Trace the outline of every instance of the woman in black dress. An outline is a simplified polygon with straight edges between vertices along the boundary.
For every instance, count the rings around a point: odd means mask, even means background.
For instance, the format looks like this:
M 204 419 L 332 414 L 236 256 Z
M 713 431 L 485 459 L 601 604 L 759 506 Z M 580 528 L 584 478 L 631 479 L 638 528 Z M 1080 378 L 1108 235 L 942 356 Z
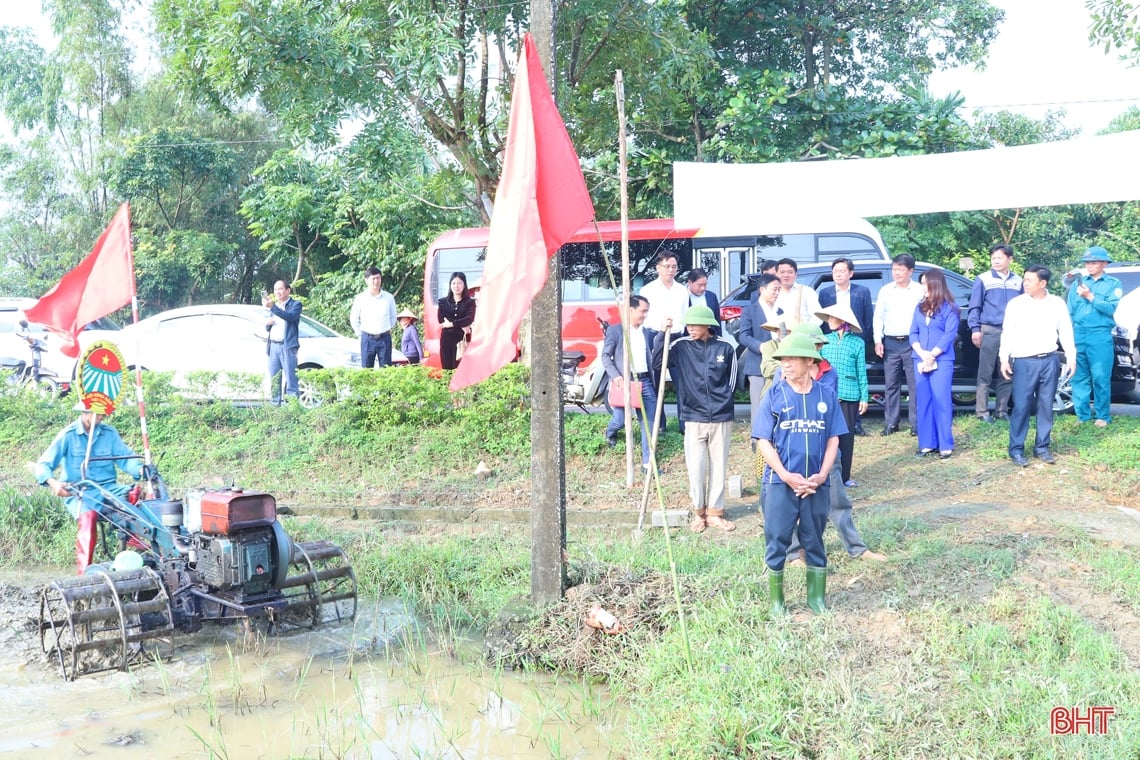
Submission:
M 458 366 L 457 347 L 461 341 L 465 340 L 467 331 L 473 322 L 475 314 L 475 301 L 469 296 L 466 275 L 462 272 L 454 272 L 450 280 L 449 293 L 438 301 L 438 320 L 441 326 L 440 349 L 441 365 L 443 369 L 453 370 Z

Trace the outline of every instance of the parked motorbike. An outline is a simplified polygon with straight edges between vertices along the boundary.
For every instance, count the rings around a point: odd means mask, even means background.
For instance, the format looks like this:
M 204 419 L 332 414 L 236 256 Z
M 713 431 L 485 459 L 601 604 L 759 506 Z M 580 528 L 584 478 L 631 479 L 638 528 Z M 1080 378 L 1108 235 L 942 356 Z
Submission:
M 57 399 L 68 385 L 42 366 L 42 355 L 47 349 L 45 341 L 31 335 L 27 320 L 21 320 L 15 335 L 28 343 L 32 356 L 30 363 L 25 359 L 12 357 L 0 357 L 0 370 L 3 374 L 3 380 L 0 387 L 5 395 L 14 395 L 21 392 L 30 392 L 46 399 Z
M 598 318 L 602 339 L 597 344 L 596 358 L 583 372 L 579 373 L 579 368 L 585 359 L 585 354 L 579 351 L 564 351 L 562 355 L 561 368 L 563 402 L 569 404 L 573 404 L 588 413 L 591 407 L 604 406 L 608 413 L 613 413 L 607 397 L 608 387 L 608 376 L 602 364 L 601 356 L 605 333 L 609 326 L 608 321 Z

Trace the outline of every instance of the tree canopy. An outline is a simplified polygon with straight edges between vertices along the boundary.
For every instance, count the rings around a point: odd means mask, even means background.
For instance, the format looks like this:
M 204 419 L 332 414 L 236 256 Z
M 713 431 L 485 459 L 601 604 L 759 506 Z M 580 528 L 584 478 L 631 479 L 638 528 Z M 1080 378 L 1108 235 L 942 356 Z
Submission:
M 0 272 L 0 288 L 36 296 L 85 254 L 120 202 L 132 202 L 140 296 L 147 313 L 194 301 L 248 301 L 278 278 L 292 282 L 310 312 L 341 328 L 363 269 L 376 264 L 402 305 L 418 306 L 424 244 L 442 230 L 485 222 L 497 187 L 516 52 L 528 23 L 529 3 L 350 0 L 154 0 L 152 11 L 160 58 L 148 71 L 136 66 L 123 21 L 134 0 L 45 0 L 57 46 L 45 51 L 27 30 L 0 27 L 0 109 L 18 140 L 0 148 L 0 235 L 9 265 Z M 982 64 L 1004 16 L 988 0 L 582 0 L 558 5 L 554 90 L 601 219 L 618 215 L 617 140 L 629 147 L 629 187 L 634 217 L 661 217 L 672 212 L 672 162 L 821 160 L 938 152 L 1065 138 L 1058 113 L 1037 121 L 1006 113 L 963 119 L 961 96 L 932 97 L 926 81 L 940 67 Z M 1055 256 L 1101 235 L 1134 241 L 1135 215 L 1126 203 L 1101 209 L 1007 210 L 878 220 L 890 245 L 946 264 L 999 240 Z M 1094 40 L 1136 49 L 1134 4 L 1120 0 L 1089 0 Z M 614 71 L 623 71 L 628 132 L 616 134 Z

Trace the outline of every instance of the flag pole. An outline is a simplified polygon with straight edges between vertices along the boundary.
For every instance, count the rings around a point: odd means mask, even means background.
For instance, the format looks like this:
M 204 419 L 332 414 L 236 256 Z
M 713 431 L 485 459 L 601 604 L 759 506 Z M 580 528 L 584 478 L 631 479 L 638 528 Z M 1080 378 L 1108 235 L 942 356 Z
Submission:
M 146 475 L 151 470 L 152 458 L 145 409 L 145 403 L 141 370 L 141 334 L 136 330 L 134 355 L 135 361 L 136 399 L 140 423 L 140 434 L 143 447 L 144 477 L 147 498 L 156 498 L 154 484 Z M 132 316 L 132 324 L 138 325 L 139 320 L 139 313 L 135 272 L 133 257 L 133 245 L 129 234 L 127 240 L 127 256 L 130 274 L 130 297 Z M 128 201 L 127 205 L 128 231 L 130 214 Z

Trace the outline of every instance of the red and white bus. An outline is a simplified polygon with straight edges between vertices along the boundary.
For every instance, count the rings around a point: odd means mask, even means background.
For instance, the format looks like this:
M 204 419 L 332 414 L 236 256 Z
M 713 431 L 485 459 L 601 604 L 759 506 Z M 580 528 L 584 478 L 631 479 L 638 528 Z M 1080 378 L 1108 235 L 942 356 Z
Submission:
M 656 276 L 655 264 L 658 254 L 666 250 L 677 253 L 680 277 L 696 266 L 709 272 L 709 287 L 721 297 L 740 284 L 745 275 L 756 272 L 762 259 L 790 258 L 802 263 L 828 261 L 843 255 L 858 260 L 889 258 L 879 232 L 862 218 L 814 229 L 790 229 L 777 234 L 713 236 L 696 229 L 677 229 L 672 219 L 629 220 L 631 284 L 634 293 Z M 594 360 L 600 335 L 598 317 L 614 324 L 621 318 L 599 243 L 602 239 L 619 287 L 621 278 L 620 222 L 608 221 L 585 225 L 560 250 L 562 269 L 562 334 L 564 351 L 580 351 L 586 355 L 583 368 Z M 440 332 L 436 304 L 447 293 L 452 272 L 465 272 L 469 287 L 476 292 L 481 281 L 489 233 L 489 228 L 452 229 L 436 238 L 427 249 L 424 277 L 424 334 L 428 363 L 437 367 Z

